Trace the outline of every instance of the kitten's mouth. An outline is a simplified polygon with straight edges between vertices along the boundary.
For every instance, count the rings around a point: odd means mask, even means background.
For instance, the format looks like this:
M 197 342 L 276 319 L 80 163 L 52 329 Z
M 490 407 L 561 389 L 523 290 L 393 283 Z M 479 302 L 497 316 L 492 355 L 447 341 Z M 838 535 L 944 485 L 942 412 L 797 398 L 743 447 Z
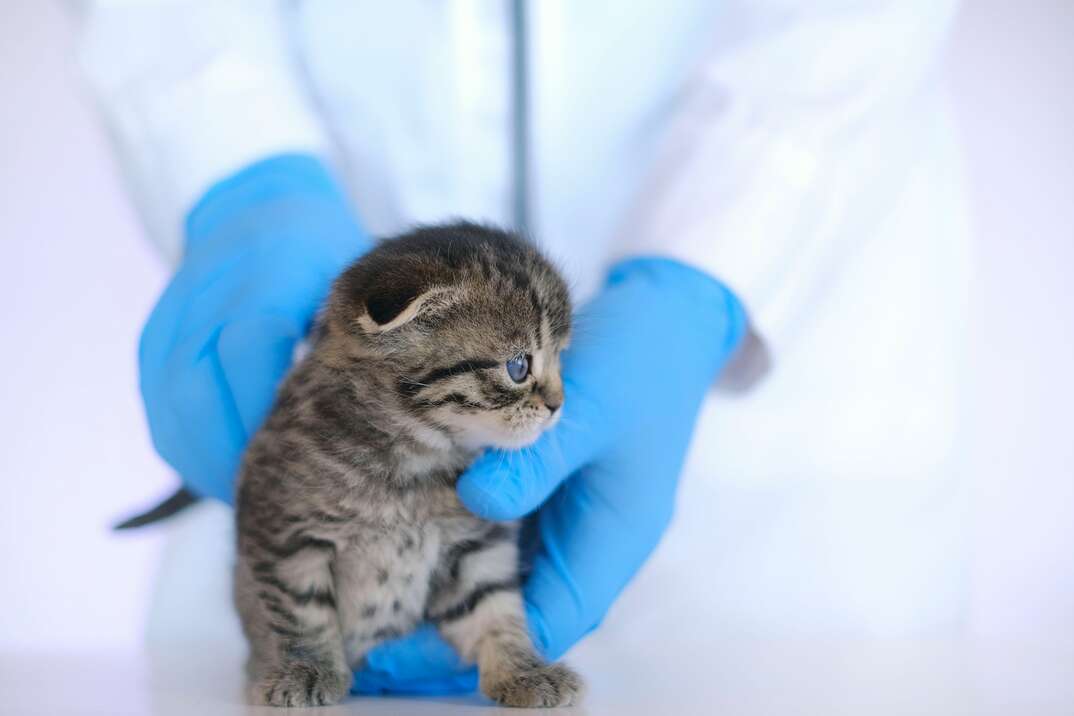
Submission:
M 470 424 L 465 432 L 464 444 L 468 447 L 478 449 L 491 447 L 506 450 L 515 450 L 531 446 L 546 431 L 555 425 L 558 421 L 561 410 L 557 411 L 541 419 L 537 424 L 513 430 L 510 425 L 495 419 L 495 422 L 489 421 L 482 421 Z
M 558 423 L 559 418 L 562 411 L 558 410 L 552 413 L 535 426 L 526 430 L 515 433 L 507 433 L 496 447 L 504 449 L 518 449 L 530 446 L 539 439 L 541 435 Z

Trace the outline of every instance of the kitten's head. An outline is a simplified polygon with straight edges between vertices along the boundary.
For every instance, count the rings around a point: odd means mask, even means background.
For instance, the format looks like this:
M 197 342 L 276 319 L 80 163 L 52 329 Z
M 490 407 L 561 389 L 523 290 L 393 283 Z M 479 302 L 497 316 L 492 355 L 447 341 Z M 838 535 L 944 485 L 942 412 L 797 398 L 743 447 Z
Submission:
M 567 289 L 560 275 L 534 247 L 513 234 L 468 222 L 421 228 L 382 243 L 346 270 L 335 284 L 328 304 L 327 323 L 331 333 L 344 335 L 356 352 L 382 361 L 405 408 L 419 419 L 448 429 L 458 444 L 470 447 L 519 447 L 529 444 L 557 419 L 564 399 L 559 356 L 569 339 L 571 308 Z

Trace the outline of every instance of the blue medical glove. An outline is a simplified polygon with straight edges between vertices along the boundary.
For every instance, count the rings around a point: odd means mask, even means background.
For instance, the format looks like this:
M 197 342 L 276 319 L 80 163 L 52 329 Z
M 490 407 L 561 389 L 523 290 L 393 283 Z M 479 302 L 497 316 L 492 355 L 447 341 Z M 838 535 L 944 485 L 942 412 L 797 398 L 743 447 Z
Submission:
M 530 628 L 537 646 L 553 660 L 599 624 L 609 607 L 657 544 L 672 515 L 678 478 L 701 403 L 708 389 L 744 335 L 747 318 L 733 293 L 707 275 L 673 260 L 642 257 L 615 266 L 603 290 L 577 317 L 572 345 L 562 356 L 566 399 L 561 421 L 526 451 L 486 453 L 460 479 L 457 490 L 462 502 L 477 515 L 494 520 L 515 519 L 540 508 L 535 520 L 539 545 L 524 592 Z M 416 636 L 386 644 L 372 652 L 356 683 L 360 690 L 410 691 L 472 689 L 477 679 L 429 629 Z
M 261 161 L 212 187 L 187 216 L 185 253 L 178 270 L 155 307 L 143 331 L 139 351 L 140 382 L 153 442 L 159 453 L 195 492 L 231 502 L 235 475 L 245 443 L 267 415 L 277 384 L 290 365 L 294 346 L 305 334 L 335 275 L 371 245 L 336 183 L 319 160 L 307 155 L 283 155 Z

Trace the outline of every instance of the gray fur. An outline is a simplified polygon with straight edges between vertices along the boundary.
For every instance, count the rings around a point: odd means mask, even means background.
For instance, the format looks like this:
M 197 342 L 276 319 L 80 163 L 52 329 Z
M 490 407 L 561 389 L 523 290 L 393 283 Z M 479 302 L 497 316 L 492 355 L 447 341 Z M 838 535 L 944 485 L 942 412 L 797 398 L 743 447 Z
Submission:
M 466 661 L 478 664 L 482 691 L 503 705 L 566 706 L 580 697 L 582 682 L 567 666 L 544 663 L 529 640 L 521 596 L 516 524 L 483 522 L 461 506 L 453 484 L 483 446 L 517 447 L 530 443 L 555 420 L 563 397 L 558 355 L 569 338 L 570 304 L 562 279 L 532 247 L 510 234 L 466 223 L 422 229 L 383 243 L 346 270 L 334 284 L 308 353 L 283 381 L 273 411 L 246 450 L 240 473 L 237 498 L 238 544 L 234 597 L 250 646 L 250 696 L 253 703 L 289 706 L 333 704 L 343 699 L 366 653 L 381 641 L 406 634 L 423 621 L 432 621 Z M 531 355 L 532 375 L 515 385 L 503 365 L 518 354 Z

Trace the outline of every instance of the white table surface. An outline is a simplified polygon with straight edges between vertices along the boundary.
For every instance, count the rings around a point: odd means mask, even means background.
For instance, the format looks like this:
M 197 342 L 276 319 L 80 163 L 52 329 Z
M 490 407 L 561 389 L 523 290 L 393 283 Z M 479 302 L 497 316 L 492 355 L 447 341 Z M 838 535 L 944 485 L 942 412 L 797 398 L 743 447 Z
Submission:
M 591 685 L 583 706 L 556 711 L 565 714 L 825 714 L 1011 714 L 1037 716 L 1074 713 L 1074 655 L 1030 646 L 953 639 L 842 641 L 738 639 L 717 644 L 680 642 L 675 648 L 638 653 L 602 653 L 600 648 L 584 648 L 574 661 Z M 165 651 L 78 653 L 3 653 L 0 657 L 0 714 L 104 714 L 217 715 L 294 713 L 298 711 L 248 707 L 241 700 L 241 654 L 233 649 L 191 645 Z M 477 695 L 421 699 L 351 697 L 342 706 L 307 710 L 319 714 L 518 714 L 518 710 L 500 709 Z

